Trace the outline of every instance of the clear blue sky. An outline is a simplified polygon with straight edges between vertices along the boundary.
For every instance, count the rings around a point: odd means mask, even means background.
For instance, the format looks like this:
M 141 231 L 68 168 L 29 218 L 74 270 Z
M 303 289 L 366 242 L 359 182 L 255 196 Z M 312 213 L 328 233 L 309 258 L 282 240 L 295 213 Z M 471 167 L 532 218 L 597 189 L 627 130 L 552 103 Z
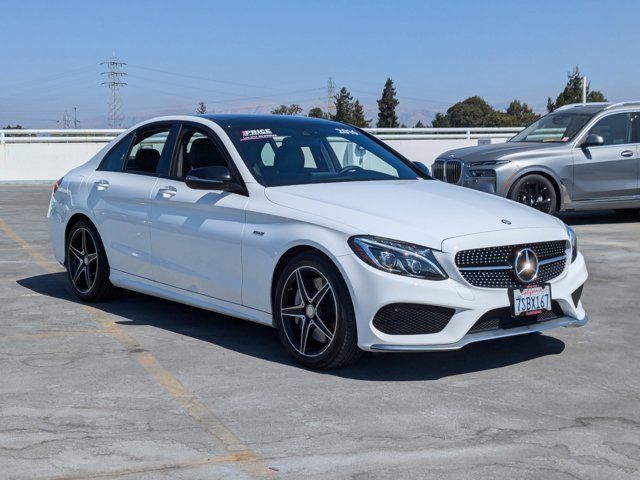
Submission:
M 576 64 L 589 76 L 593 88 L 602 90 L 610 100 L 640 99 L 640 65 L 638 61 L 640 2 L 631 0 L 585 1 L 392 1 L 284 0 L 280 1 L 126 0 L 57 2 L 21 0 L 2 4 L 0 91 L 0 124 L 17 123 L 32 127 L 55 127 L 54 121 L 76 106 L 84 127 L 106 126 L 107 90 L 100 82 L 101 63 L 114 53 L 127 63 L 127 86 L 123 90 L 124 112 L 128 122 L 157 114 L 193 111 L 201 100 L 213 111 L 236 111 L 269 110 L 274 104 L 295 102 L 307 107 L 316 105 L 326 108 L 326 81 L 331 75 L 338 86 L 346 86 L 367 108 L 368 117 L 376 118 L 375 102 L 388 75 L 395 80 L 400 102 L 401 118 L 430 120 L 433 113 L 469 96 L 478 94 L 500 109 L 517 97 L 543 112 L 548 96 L 555 96 L 564 85 L 566 73 Z

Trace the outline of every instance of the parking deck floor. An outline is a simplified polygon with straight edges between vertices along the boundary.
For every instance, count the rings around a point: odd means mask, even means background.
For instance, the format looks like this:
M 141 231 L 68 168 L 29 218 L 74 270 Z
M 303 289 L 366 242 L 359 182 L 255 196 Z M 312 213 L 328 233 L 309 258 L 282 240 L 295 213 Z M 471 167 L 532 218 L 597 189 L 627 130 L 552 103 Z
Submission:
M 477 344 L 456 352 L 415 354 L 366 354 L 357 365 L 341 370 L 320 373 L 298 368 L 281 348 L 273 329 L 143 295 L 127 293 L 108 303 L 89 305 L 78 303 L 67 286 L 65 274 L 50 253 L 45 217 L 50 191 L 48 186 L 1 185 L 0 200 L 0 477 L 11 479 L 139 478 L 146 479 L 282 478 L 601 479 L 638 479 L 640 468 L 640 218 L 608 212 L 563 215 L 563 219 L 574 226 L 591 274 L 582 298 L 591 320 L 585 327 Z

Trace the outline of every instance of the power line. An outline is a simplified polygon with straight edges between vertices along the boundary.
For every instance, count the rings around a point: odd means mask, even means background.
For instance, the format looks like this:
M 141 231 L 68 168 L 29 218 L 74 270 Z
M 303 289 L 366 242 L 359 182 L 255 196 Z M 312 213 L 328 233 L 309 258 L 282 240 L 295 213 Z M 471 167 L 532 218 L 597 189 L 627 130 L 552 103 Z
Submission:
M 109 120 L 111 128 L 121 128 L 123 123 L 124 118 L 122 114 L 122 102 L 120 94 L 120 88 L 127 85 L 122 78 L 127 75 L 122 69 L 127 63 L 121 62 L 114 54 L 111 59 L 105 62 L 101 62 L 101 65 L 105 65 L 108 70 L 101 74 L 107 76 L 107 81 L 102 83 L 102 85 L 107 85 L 110 91 L 109 108 Z

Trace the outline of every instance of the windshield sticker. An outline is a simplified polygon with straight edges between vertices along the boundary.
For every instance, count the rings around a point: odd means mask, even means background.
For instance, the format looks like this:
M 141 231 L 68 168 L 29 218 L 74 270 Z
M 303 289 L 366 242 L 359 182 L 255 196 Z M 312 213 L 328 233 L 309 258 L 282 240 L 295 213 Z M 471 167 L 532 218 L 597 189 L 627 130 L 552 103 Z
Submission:
M 350 129 L 338 128 L 336 128 L 336 130 L 339 134 L 346 135 L 358 135 L 358 132 L 354 130 Z
M 569 141 L 569 137 L 565 137 L 567 136 L 561 138 L 561 142 L 565 142 Z
M 241 137 L 240 141 L 256 140 L 259 139 L 272 138 L 276 136 L 270 129 L 266 128 L 265 129 L 261 129 L 245 130 L 241 131 L 242 139 Z

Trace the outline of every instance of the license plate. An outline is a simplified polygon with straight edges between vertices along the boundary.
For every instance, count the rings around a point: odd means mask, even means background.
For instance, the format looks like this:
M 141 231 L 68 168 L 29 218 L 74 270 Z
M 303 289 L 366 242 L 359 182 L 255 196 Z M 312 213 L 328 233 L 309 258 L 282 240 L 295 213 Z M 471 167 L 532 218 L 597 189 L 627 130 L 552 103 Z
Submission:
M 510 294 L 511 312 L 513 316 L 533 315 L 541 312 L 544 310 L 552 310 L 552 305 L 551 288 L 549 284 L 535 285 L 519 288 L 514 288 L 510 289 Z

